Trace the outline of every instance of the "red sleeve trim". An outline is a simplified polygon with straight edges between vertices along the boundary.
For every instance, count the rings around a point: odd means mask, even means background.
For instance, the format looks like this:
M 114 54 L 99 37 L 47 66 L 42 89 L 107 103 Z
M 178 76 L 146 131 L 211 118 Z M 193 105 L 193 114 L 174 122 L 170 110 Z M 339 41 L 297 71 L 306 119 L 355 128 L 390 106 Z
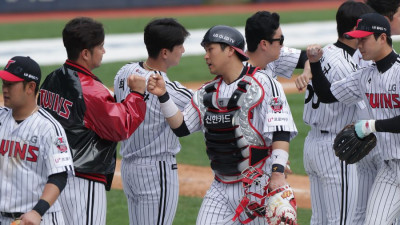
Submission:
M 106 185 L 107 184 L 106 177 L 105 175 L 100 174 L 84 173 L 80 173 L 75 171 L 75 176 L 78 177 L 86 179 L 93 181 L 102 183 Z

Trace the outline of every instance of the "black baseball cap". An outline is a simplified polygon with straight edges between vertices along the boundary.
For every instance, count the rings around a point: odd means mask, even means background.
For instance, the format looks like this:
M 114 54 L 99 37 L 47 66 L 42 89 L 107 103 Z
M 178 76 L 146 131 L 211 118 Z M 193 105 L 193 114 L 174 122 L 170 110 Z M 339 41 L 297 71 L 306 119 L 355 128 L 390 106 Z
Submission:
M 40 84 L 41 76 L 41 70 L 37 62 L 32 59 L 29 57 L 19 56 L 15 56 L 9 60 L 7 64 L 2 71 L 1 69 L 0 72 L 0 78 L 6 81 L 12 82 L 25 81 L 34 81 L 38 85 Z
M 389 37 L 391 36 L 391 32 L 390 25 L 387 19 L 383 16 L 377 13 L 368 13 L 363 15 L 358 19 L 357 24 L 356 30 L 344 33 L 345 38 L 350 39 L 358 38 L 362 38 L 370 35 L 376 33 L 376 34 L 380 34 L 384 33 Z

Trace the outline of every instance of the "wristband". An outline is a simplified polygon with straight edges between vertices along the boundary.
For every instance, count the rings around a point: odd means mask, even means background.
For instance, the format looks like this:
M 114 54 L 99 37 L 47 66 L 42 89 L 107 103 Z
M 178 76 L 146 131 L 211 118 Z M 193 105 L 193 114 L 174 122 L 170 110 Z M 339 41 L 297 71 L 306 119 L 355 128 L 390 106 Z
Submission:
M 276 164 L 282 165 L 284 168 L 286 165 L 288 160 L 289 154 L 285 150 L 279 149 L 274 149 L 271 156 L 272 158 L 272 163 L 273 165 Z
M 169 95 L 167 91 L 165 94 L 159 97 L 160 105 L 161 110 L 165 118 L 169 118 L 175 115 L 179 110 L 175 103 L 174 103 L 172 99 L 169 98 Z
M 33 210 L 37 211 L 40 215 L 42 218 L 43 216 L 50 207 L 50 204 L 46 201 L 42 199 L 41 198 L 35 206 L 34 206 L 32 210 Z
M 272 167 L 272 172 L 277 172 L 284 173 L 285 167 L 280 164 L 273 164 Z
M 137 91 L 130 90 L 130 93 L 135 93 L 143 97 L 146 95 Z

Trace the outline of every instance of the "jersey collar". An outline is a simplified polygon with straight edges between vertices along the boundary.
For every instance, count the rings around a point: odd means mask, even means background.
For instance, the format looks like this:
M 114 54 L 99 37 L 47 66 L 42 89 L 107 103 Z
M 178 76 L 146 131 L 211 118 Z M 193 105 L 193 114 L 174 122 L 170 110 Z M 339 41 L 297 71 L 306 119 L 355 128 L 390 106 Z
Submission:
M 75 62 L 68 59 L 67 59 L 65 63 L 66 67 L 84 74 L 91 77 L 96 80 L 99 81 L 100 81 L 92 72 L 83 66 L 80 65 Z
M 347 45 L 342 42 L 340 42 L 339 40 L 335 43 L 334 44 L 335 46 L 342 49 L 352 56 L 353 56 L 356 50 L 357 49 L 354 49 Z
M 392 66 L 396 61 L 398 57 L 398 56 L 393 50 L 391 53 L 382 59 L 378 61 L 376 61 L 377 68 L 380 73 L 383 73 L 390 69 Z

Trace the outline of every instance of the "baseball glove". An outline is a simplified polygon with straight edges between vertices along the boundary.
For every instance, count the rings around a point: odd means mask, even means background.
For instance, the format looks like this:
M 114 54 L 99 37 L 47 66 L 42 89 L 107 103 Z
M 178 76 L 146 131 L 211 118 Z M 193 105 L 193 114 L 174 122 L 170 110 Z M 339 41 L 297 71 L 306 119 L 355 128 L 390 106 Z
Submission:
M 268 224 L 273 225 L 282 225 L 280 224 L 289 225 L 297 225 L 297 211 L 296 213 L 297 208 L 293 190 L 289 185 L 285 185 L 272 191 L 268 195 L 269 197 L 267 202 L 266 211 L 266 217 Z
M 338 156 L 340 160 L 344 161 L 348 164 L 352 164 L 357 162 L 366 156 L 376 145 L 377 139 L 376 141 L 376 136 L 372 133 L 362 139 L 358 137 L 356 133 L 354 124 L 351 124 L 344 127 L 337 135 L 334 141 L 333 147 L 335 151 L 336 156 Z

